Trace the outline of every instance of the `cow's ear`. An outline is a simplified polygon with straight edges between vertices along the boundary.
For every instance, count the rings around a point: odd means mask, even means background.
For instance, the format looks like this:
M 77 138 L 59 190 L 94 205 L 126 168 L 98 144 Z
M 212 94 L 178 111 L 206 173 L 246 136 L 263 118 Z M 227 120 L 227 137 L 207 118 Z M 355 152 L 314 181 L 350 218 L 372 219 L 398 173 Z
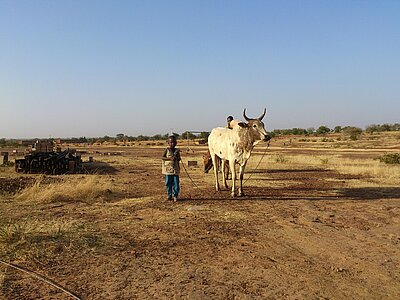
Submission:
M 250 126 L 248 124 L 243 122 L 239 122 L 238 125 L 243 128 Z

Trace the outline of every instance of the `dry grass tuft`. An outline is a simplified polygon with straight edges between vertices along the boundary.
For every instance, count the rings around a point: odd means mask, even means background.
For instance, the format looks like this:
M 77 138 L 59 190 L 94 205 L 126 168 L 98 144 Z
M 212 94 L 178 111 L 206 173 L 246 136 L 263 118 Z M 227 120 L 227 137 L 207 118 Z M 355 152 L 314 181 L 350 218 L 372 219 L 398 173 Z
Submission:
M 112 193 L 112 187 L 110 183 L 103 180 L 99 176 L 91 175 L 92 176 L 68 177 L 64 178 L 61 182 L 51 183 L 43 183 L 43 177 L 39 177 L 33 186 L 24 189 L 21 193 L 16 196 L 18 200 L 33 201 L 44 203 L 59 202 L 75 202 L 80 201 L 88 203 L 93 203 L 101 200 Z

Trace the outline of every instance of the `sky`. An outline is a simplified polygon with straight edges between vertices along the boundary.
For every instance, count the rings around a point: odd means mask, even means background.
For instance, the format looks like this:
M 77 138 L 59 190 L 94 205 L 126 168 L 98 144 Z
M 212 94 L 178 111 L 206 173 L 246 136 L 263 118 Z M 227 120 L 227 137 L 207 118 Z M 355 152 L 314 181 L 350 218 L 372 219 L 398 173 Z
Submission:
M 263 120 L 267 130 L 294 128 L 317 128 L 321 126 L 356 126 L 362 128 L 372 124 L 400 123 L 400 0 L 348 0 L 344 1 L 312 0 L 250 0 L 237 1 L 199 0 L 133 0 L 129 1 L 73 0 L 64 1 L 44 0 L 27 1 L 17 0 L 0 0 L 0 138 L 96 137 L 111 136 L 121 133 L 131 136 L 165 134 L 170 132 L 209 131 L 215 127 L 224 126 L 228 115 L 241 119 L 245 107 L 248 117 L 259 117 L 266 107 L 268 112 Z

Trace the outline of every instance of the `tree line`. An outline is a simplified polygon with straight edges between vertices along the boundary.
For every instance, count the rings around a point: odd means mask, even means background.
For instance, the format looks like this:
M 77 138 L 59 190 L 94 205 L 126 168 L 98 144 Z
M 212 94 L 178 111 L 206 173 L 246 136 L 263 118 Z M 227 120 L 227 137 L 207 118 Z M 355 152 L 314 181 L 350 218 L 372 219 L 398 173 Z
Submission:
M 400 131 L 400 126 L 399 122 L 394 124 L 372 125 L 367 126 L 364 131 L 361 128 L 353 126 L 335 126 L 334 128 L 330 128 L 326 126 L 321 126 L 316 129 L 314 128 L 302 129 L 304 128 L 280 129 L 276 129 L 271 132 L 272 136 L 295 135 L 321 135 L 331 133 L 351 133 L 356 132 L 360 134 L 363 132 L 369 133 L 371 134 L 377 132 Z
M 318 127 L 317 129 L 313 128 L 309 128 L 305 129 L 301 128 L 283 129 L 276 129 L 268 133 L 272 136 L 297 135 L 322 135 L 330 133 L 342 133 L 350 136 L 351 137 L 356 137 L 363 132 L 371 134 L 377 132 L 400 131 L 400 126 L 399 122 L 394 124 L 370 125 L 363 130 L 361 128 L 352 126 L 335 126 L 333 129 L 323 125 Z M 108 142 L 114 143 L 119 142 L 137 142 L 146 141 L 167 140 L 170 134 L 158 134 L 151 136 L 142 135 L 134 136 L 129 136 L 119 132 L 115 137 L 108 136 L 98 137 L 89 137 L 69 138 L 67 142 L 74 143 L 86 143 L 90 144 Z M 200 139 L 207 140 L 210 133 L 206 132 L 195 133 L 188 131 L 186 131 L 180 134 L 176 133 L 171 133 L 179 139 Z M 17 147 L 20 145 L 18 139 L 10 139 L 0 138 L 0 147 Z M 46 139 L 49 140 L 57 140 L 55 139 Z

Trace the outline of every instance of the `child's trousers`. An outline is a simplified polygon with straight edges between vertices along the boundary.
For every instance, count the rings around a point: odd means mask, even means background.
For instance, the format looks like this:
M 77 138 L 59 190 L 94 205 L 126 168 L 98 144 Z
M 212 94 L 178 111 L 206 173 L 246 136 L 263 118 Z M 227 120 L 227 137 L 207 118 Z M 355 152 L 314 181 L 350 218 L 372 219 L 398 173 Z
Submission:
M 168 196 L 168 198 L 177 197 L 178 197 L 180 189 L 179 186 L 179 176 L 177 175 L 165 175 L 165 179 Z

